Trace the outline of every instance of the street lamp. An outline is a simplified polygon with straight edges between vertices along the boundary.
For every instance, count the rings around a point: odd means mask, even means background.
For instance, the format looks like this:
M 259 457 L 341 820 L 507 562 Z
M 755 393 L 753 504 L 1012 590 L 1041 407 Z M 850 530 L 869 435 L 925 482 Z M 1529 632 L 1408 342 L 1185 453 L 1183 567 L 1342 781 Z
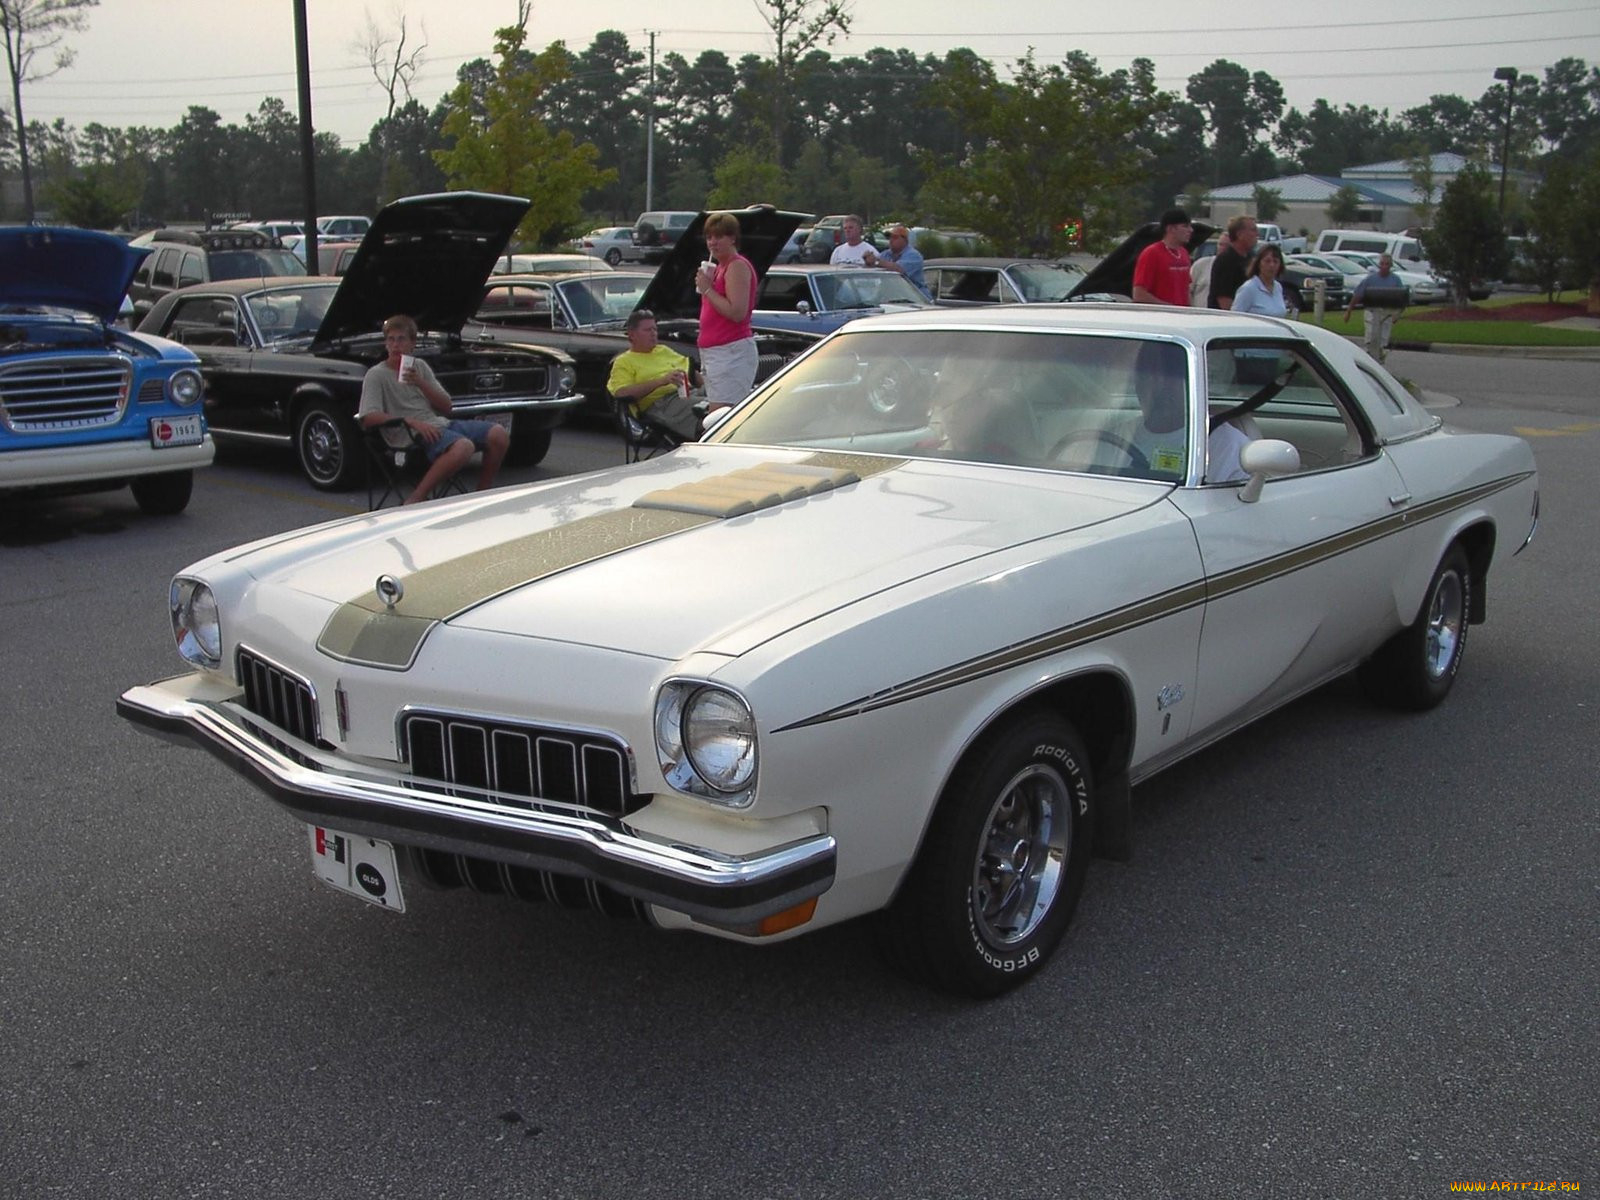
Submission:
M 1514 87 L 1519 71 L 1514 67 L 1502 67 L 1495 70 L 1493 79 L 1505 82 L 1507 99 L 1501 166 L 1501 176 L 1499 210 L 1501 222 L 1503 227 L 1506 199 L 1506 186 L 1514 97 Z

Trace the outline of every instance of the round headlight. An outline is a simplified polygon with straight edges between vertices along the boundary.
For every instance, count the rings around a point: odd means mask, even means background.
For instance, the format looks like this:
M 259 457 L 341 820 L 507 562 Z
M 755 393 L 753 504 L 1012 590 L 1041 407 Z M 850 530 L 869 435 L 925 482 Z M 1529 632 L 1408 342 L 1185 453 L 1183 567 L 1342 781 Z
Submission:
M 577 376 L 575 368 L 570 365 L 563 365 L 560 370 L 560 393 L 568 393 L 576 390 Z
M 735 793 L 746 789 L 753 778 L 756 764 L 756 735 L 754 719 L 748 708 L 738 696 L 717 688 L 705 687 L 692 692 L 685 707 L 681 724 L 683 743 L 689 761 L 698 775 L 713 788 L 724 793 Z
M 188 406 L 198 402 L 203 392 L 203 382 L 199 372 L 189 369 L 183 369 L 176 372 L 171 378 L 168 386 L 171 399 L 179 405 Z
M 221 664 L 221 639 L 219 610 L 214 595 L 205 583 L 180 577 L 173 580 L 169 594 L 169 602 L 175 638 L 180 655 L 190 662 L 202 667 L 215 668 Z

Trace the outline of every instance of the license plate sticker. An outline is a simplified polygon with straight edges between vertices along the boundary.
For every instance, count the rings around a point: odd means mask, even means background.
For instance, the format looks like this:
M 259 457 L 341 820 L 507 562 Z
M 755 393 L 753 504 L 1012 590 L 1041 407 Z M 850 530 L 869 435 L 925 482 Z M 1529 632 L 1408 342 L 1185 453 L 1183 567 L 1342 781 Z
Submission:
M 152 447 L 158 449 L 196 445 L 202 444 L 203 438 L 202 417 L 198 414 L 184 416 L 155 417 L 149 420 L 149 436 Z
M 380 907 L 402 913 L 405 909 L 393 845 L 387 842 L 311 825 L 308 829 L 313 871 L 316 877 L 337 890 Z

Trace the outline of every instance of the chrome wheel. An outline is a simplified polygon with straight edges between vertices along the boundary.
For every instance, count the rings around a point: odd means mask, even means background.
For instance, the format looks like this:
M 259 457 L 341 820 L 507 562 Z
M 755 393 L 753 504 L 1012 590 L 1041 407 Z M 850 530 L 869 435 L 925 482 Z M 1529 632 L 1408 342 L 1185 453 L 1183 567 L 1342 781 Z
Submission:
M 986 829 L 974 866 L 972 880 L 972 914 L 982 938 L 1000 948 L 1028 938 L 1048 913 L 1062 884 L 1071 841 L 1070 797 L 1067 784 L 1058 772 L 1046 765 L 1034 764 L 1017 773 L 1001 792 L 990 811 Z
M 346 472 L 347 446 L 346 436 L 338 418 L 326 408 L 319 405 L 307 410 L 301 420 L 297 440 L 298 455 L 304 472 L 311 483 L 322 490 L 338 486 Z
M 1461 576 L 1453 571 L 1441 577 L 1433 597 L 1428 615 L 1424 649 L 1426 670 L 1431 678 L 1439 679 L 1450 670 L 1457 654 L 1465 621 L 1465 599 Z

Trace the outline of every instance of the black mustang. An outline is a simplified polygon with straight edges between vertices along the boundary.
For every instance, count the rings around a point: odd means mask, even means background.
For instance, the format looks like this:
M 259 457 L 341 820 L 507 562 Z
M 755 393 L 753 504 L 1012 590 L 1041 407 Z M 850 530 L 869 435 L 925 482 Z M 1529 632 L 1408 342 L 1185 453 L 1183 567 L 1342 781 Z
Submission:
M 462 192 L 406 198 L 387 206 L 374 222 L 342 278 L 300 277 L 224 281 L 178 289 L 158 302 L 138 328 L 183 343 L 199 356 L 206 385 L 205 416 L 213 434 L 293 444 L 306 477 L 319 489 L 348 488 L 360 481 L 361 459 L 355 416 L 365 370 L 385 357 L 381 328 L 384 318 L 401 312 L 415 317 L 422 333 L 416 349 L 454 399 L 455 415 L 506 423 L 513 434 L 510 461 L 527 466 L 543 460 L 554 429 L 584 399 L 575 389 L 576 374 L 571 358 L 553 347 L 490 345 L 462 335 L 463 326 L 480 304 L 483 284 L 529 203 L 517 198 Z

